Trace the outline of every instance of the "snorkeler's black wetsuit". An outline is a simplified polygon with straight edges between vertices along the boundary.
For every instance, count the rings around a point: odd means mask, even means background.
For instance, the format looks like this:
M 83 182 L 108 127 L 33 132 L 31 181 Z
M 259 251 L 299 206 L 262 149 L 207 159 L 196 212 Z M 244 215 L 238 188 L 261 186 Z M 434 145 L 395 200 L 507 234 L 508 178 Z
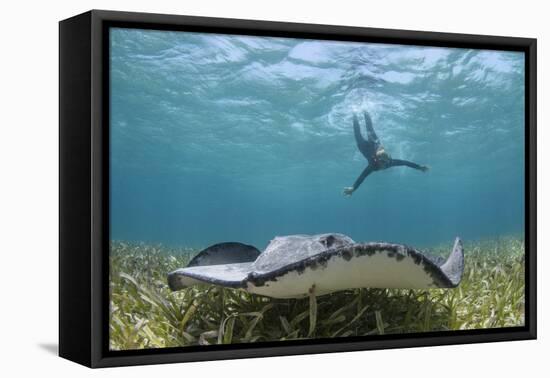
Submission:
M 371 119 L 368 113 L 364 112 L 365 121 L 367 132 L 367 140 L 364 139 L 360 131 L 360 126 L 356 115 L 354 113 L 353 123 L 355 138 L 358 148 L 368 162 L 367 166 L 356 180 L 351 189 L 354 191 L 359 187 L 367 176 L 372 172 L 398 166 L 405 166 L 426 172 L 428 168 L 409 161 L 391 158 L 387 155 L 378 157 L 377 152 L 382 146 L 373 128 Z

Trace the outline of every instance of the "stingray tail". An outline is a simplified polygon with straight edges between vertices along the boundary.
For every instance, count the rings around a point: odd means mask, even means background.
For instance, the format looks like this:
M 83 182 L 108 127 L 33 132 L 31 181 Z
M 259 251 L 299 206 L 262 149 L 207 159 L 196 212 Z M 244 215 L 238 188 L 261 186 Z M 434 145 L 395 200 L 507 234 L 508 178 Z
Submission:
M 457 237 L 455 241 L 453 249 L 446 262 L 441 265 L 440 268 L 447 276 L 450 280 L 452 284 L 451 288 L 452 287 L 456 287 L 461 281 L 464 269 L 464 260 L 463 245 L 461 240 Z

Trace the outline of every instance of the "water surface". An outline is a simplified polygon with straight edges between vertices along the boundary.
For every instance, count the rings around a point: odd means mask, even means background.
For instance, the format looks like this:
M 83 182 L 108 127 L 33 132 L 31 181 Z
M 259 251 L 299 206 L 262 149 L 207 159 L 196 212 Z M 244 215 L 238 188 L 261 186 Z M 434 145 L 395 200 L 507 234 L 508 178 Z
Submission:
M 305 233 L 341 232 L 358 241 L 384 240 L 421 246 L 450 241 L 457 235 L 468 241 L 524 231 L 524 53 L 495 51 L 208 34 L 127 29 L 111 29 L 111 129 L 111 239 L 160 243 L 172 246 L 203 247 L 220 241 L 242 241 L 263 248 L 274 235 Z M 369 111 L 378 135 L 391 156 L 431 166 L 427 174 L 401 166 L 372 174 L 351 197 L 343 197 L 342 188 L 352 185 L 367 163 L 355 146 L 352 125 L 353 112 Z

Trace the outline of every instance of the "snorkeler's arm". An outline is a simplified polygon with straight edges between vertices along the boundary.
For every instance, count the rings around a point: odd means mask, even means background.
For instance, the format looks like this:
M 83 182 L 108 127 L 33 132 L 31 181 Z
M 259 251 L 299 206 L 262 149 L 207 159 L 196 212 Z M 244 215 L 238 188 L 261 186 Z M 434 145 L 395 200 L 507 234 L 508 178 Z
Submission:
M 344 194 L 351 195 L 351 193 L 357 189 L 363 182 L 368 175 L 374 171 L 374 170 L 371 165 L 368 165 L 356 180 L 352 187 L 347 188 L 344 190 Z
M 406 166 L 415 169 L 425 172 L 429 169 L 427 166 L 420 165 L 409 161 L 397 159 L 391 159 L 389 166 L 393 167 L 398 166 Z
M 378 138 L 374 130 L 373 126 L 372 121 L 369 114 L 366 111 L 362 113 L 364 116 L 367 133 L 368 140 L 377 143 L 379 142 Z
M 357 117 L 355 113 L 353 116 L 353 125 L 355 138 L 357 145 L 360 150 L 362 149 L 362 146 L 366 144 L 366 140 L 363 137 L 360 131 L 360 125 Z

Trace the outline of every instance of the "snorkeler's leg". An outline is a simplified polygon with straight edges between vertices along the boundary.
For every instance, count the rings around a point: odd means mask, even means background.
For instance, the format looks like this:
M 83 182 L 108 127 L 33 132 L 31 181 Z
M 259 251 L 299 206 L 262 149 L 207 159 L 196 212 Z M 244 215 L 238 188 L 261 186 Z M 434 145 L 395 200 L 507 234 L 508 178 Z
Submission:
M 379 141 L 373 127 L 372 121 L 368 112 L 364 111 L 363 113 L 364 115 L 366 128 L 367 130 L 367 134 L 368 140 L 375 143 L 375 144 L 379 144 Z
M 355 139 L 358 147 L 361 151 L 362 144 L 363 146 L 366 142 L 366 141 L 363 137 L 360 131 L 360 125 L 356 114 L 354 114 L 353 117 L 353 124 Z
M 363 170 L 363 171 L 359 177 L 356 180 L 352 187 L 348 187 L 344 188 L 344 192 L 343 190 L 344 195 L 350 196 L 363 182 L 368 175 L 374 171 L 374 170 L 370 164 Z
M 416 164 L 416 163 L 404 160 L 396 159 L 391 159 L 391 160 L 388 165 L 388 167 L 402 166 L 406 166 L 415 169 L 425 172 L 430 168 L 427 166 Z
M 368 141 L 364 139 L 361 133 L 359 121 L 356 114 L 353 114 L 353 125 L 355 138 L 357 146 L 359 150 L 368 161 L 370 162 L 374 159 L 374 155 L 376 150 L 376 145 L 372 141 Z

